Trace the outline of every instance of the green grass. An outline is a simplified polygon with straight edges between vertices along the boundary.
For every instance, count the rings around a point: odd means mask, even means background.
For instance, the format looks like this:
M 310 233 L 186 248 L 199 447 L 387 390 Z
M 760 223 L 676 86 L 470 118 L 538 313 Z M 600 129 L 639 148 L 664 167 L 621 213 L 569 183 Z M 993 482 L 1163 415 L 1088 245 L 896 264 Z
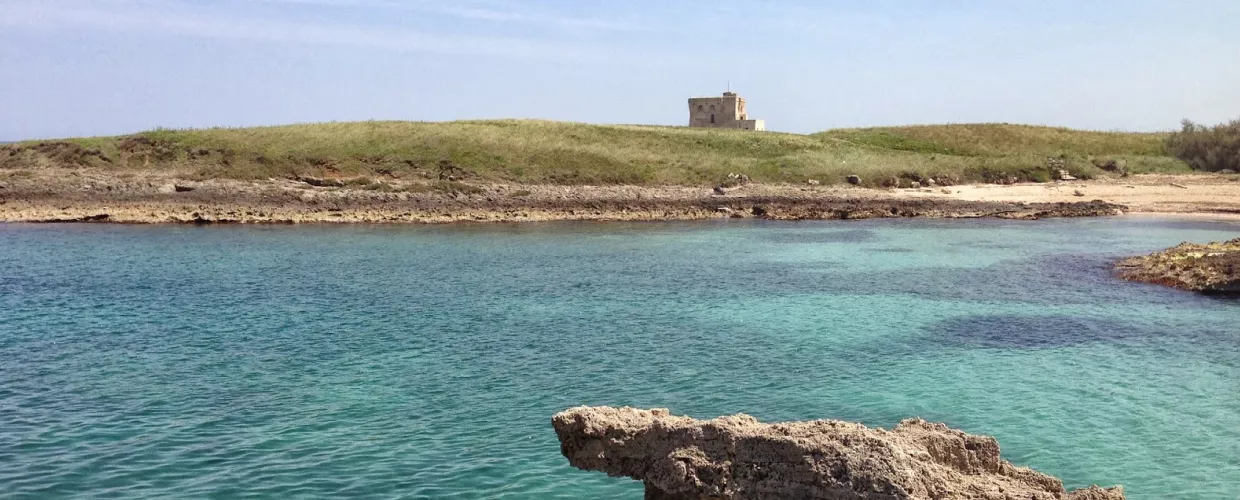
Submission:
M 1069 170 L 1081 177 L 1103 175 L 1091 162 L 1111 158 L 1134 172 L 1188 171 L 1187 166 L 1162 152 L 1163 134 L 1095 132 L 1058 128 L 999 124 L 925 126 L 834 130 L 809 135 L 649 126 L 619 126 L 520 120 L 439 122 L 366 122 L 306 124 L 270 127 L 185 130 L 156 130 L 124 137 L 103 137 L 66 140 L 71 146 L 56 146 L 54 141 L 0 146 L 0 168 L 40 168 L 52 166 L 88 166 L 120 170 L 165 170 L 198 178 L 264 179 L 303 176 L 334 176 L 344 178 L 371 178 L 437 179 L 443 161 L 464 170 L 452 172 L 459 184 L 485 182 L 576 184 L 703 185 L 719 183 L 730 173 L 745 174 L 759 182 L 802 182 L 813 178 L 825 183 L 841 183 L 850 174 L 860 175 L 868 186 L 896 177 L 929 176 L 950 178 L 959 182 L 993 180 L 1007 175 L 1035 181 L 1047 177 L 1046 157 L 1063 158 Z M 435 190 L 466 191 L 442 186 Z
M 1046 156 L 1073 155 L 1077 156 L 1100 155 L 1164 155 L 1162 142 L 1169 134 L 1084 131 L 1064 128 L 1005 124 L 953 124 L 940 125 L 834 130 L 819 133 L 814 136 L 838 139 L 885 148 L 918 152 L 970 156 L 996 156 L 1016 154 L 1034 154 Z

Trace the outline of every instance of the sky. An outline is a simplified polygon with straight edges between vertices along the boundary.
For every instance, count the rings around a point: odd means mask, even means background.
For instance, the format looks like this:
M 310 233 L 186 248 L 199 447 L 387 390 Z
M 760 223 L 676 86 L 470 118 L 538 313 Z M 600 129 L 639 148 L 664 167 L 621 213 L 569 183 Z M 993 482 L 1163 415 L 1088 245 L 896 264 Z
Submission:
M 682 125 L 688 121 L 687 97 L 716 95 L 730 88 L 747 99 L 750 117 L 765 119 L 769 130 L 804 133 L 839 127 L 947 123 L 996 122 L 1042 124 L 1101 130 L 1153 131 L 1177 128 L 1182 118 L 1213 124 L 1240 116 L 1240 2 L 1233 0 L 712 0 L 0 0 L 0 140 L 122 134 L 160 127 L 187 128 L 380 119 L 436 121 L 491 118 L 532 118 L 599 123 Z

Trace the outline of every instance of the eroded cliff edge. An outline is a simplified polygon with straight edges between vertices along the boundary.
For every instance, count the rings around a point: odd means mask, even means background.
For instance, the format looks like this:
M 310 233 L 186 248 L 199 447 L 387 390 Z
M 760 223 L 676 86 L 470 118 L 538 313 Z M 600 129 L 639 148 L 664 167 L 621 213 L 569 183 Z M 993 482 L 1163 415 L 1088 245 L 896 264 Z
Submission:
M 1122 489 L 1093 487 L 1067 492 L 1059 479 L 1001 460 L 996 439 L 969 434 L 918 419 L 904 420 L 894 430 L 873 429 L 854 423 L 827 420 L 766 424 L 744 414 L 703 420 L 671 415 L 668 410 L 600 407 L 576 407 L 553 416 L 552 422 L 561 444 L 561 451 L 575 467 L 644 481 L 647 499 L 678 500 L 771 499 L 820 499 L 1051 500 L 1113 500 L 1125 498 Z
M 1124 279 L 1173 287 L 1185 290 L 1210 294 L 1240 295 L 1240 237 L 1226 242 L 1201 244 L 1183 243 L 1175 247 L 1149 255 L 1124 259 L 1117 264 L 1117 269 Z

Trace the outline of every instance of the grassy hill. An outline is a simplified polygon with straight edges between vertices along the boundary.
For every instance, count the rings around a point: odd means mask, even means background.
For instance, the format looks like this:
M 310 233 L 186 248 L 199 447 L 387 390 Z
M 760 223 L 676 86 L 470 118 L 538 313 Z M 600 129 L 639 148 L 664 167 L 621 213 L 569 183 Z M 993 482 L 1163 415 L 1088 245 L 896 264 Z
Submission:
M 833 130 L 809 135 L 647 126 L 615 126 L 527 120 L 436 122 L 367 122 L 307 124 L 269 127 L 150 131 L 134 135 L 20 143 L 0 147 L 0 168 L 90 167 L 119 170 L 163 170 L 194 178 L 260 179 L 299 176 L 374 177 L 411 177 L 436 174 L 444 161 L 464 170 L 466 180 L 563 184 L 714 184 L 731 173 L 744 174 L 759 182 L 803 182 L 809 179 L 838 184 L 853 173 L 872 186 L 900 176 L 936 176 L 966 183 L 1013 176 L 1026 180 L 1047 180 L 1047 157 L 1063 158 L 1068 169 L 1080 178 L 1102 174 L 1095 163 L 1112 159 L 1132 173 L 1186 171 L 1188 166 L 1162 152 L 1163 134 L 1097 132 L 1045 127 L 999 124 L 923 126 Z

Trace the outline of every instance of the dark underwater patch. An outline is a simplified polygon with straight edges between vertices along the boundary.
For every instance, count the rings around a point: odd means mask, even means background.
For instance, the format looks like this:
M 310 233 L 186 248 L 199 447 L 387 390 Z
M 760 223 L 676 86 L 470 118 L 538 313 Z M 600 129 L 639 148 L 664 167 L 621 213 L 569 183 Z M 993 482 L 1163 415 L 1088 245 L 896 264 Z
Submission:
M 875 237 L 875 233 L 867 229 L 849 229 L 833 231 L 783 231 L 761 235 L 764 240 L 776 243 L 858 243 L 872 241 Z
M 1139 230 L 1158 229 L 1189 230 L 1218 231 L 1235 231 L 1240 230 L 1240 224 L 1229 220 L 1203 220 L 1181 219 L 1173 217 L 1165 218 L 1157 218 L 1150 220 L 1141 220 Z M 1223 235 L 1222 239 L 1227 239 Z
M 876 271 L 856 271 L 846 262 L 797 263 L 757 263 L 735 268 L 723 278 L 721 285 L 736 286 L 756 294 L 773 295 L 812 293 L 867 294 L 876 295 L 912 295 L 954 300 L 993 302 L 1019 302 L 1041 304 L 1090 303 L 1097 300 L 1128 301 L 1133 294 L 1115 288 L 1126 284 L 1110 276 L 1110 256 L 1068 254 L 1021 259 L 1004 260 L 988 266 L 977 268 L 928 266 Z M 878 253 L 912 254 L 917 250 L 903 247 L 876 247 L 867 250 Z
M 965 242 L 952 243 L 948 245 L 952 247 L 965 248 L 988 249 L 1016 249 L 1021 247 L 1017 244 L 979 241 L 967 241 Z
M 1110 343 L 1130 341 L 1149 337 L 1159 333 L 1149 328 L 1122 321 L 1054 315 L 985 315 L 959 317 L 946 320 L 927 328 L 925 339 L 935 344 L 978 348 L 1011 349 L 1037 349 L 1063 347 L 1103 342 Z
M 1172 339 L 1185 345 L 1198 345 L 1229 352 L 1240 346 L 1240 338 L 1226 322 L 1202 322 L 1189 318 L 1163 318 L 1156 322 L 1146 323 L 1119 318 L 1110 318 L 1091 316 L 1069 316 L 1050 314 L 998 314 L 992 315 L 964 316 L 948 319 L 926 327 L 920 341 L 908 347 L 913 351 L 925 352 L 937 349 L 957 349 L 961 348 L 1023 350 L 1045 349 L 1098 344 L 1126 344 L 1157 343 Z
M 1039 307 L 1051 307 L 1070 304 L 1125 303 L 1157 303 L 1178 302 L 1189 308 L 1207 305 L 1199 297 L 1156 288 L 1145 288 L 1121 280 L 1114 275 L 1112 267 L 1118 256 L 1103 254 L 1055 254 L 999 261 L 984 267 L 925 266 L 875 271 L 856 271 L 846 262 L 794 263 L 758 263 L 735 268 L 722 278 L 721 289 L 730 291 L 735 286 L 754 294 L 771 295 L 836 293 L 854 295 L 908 295 L 960 301 L 1024 303 Z M 873 247 L 872 252 L 908 253 L 900 247 Z

